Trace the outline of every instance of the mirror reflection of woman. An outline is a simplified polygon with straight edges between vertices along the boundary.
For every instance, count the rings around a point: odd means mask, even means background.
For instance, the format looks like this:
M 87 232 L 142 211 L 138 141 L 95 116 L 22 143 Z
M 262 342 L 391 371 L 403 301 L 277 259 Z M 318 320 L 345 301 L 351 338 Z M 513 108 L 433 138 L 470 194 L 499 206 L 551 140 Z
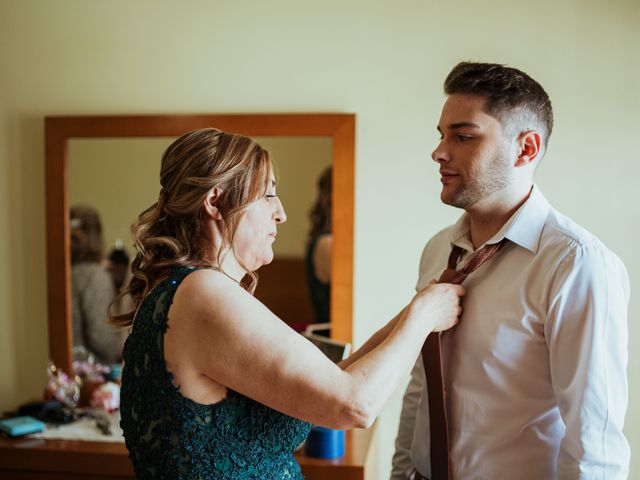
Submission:
M 73 334 L 74 350 L 92 355 L 96 361 L 107 364 L 115 363 L 121 358 L 123 342 L 123 334 L 108 324 L 108 307 L 116 295 L 111 276 L 104 267 L 102 226 L 99 214 L 93 207 L 82 205 L 75 205 L 70 210 L 71 244 L 71 258 Z
M 330 290 L 332 247 L 333 238 L 331 217 L 332 197 L 332 167 L 327 167 L 321 174 L 317 181 L 318 192 L 317 197 L 310 213 L 311 227 L 308 237 L 306 255 L 305 259 L 310 297 L 314 313 L 314 323 L 326 324 L 330 322 Z
M 428 333 L 454 326 L 460 313 L 459 298 L 464 289 L 453 285 L 433 285 L 416 295 L 404 309 L 348 359 L 336 365 L 252 296 L 256 281 L 255 269 L 272 261 L 278 226 L 287 220 L 278 196 L 269 154 L 250 138 L 205 128 L 184 135 L 169 146 L 162 159 L 159 200 L 141 214 L 132 229 L 137 250 L 130 287 L 137 311 L 112 319 L 120 325 L 133 325 L 125 346 L 121 408 L 123 433 L 138 478 L 233 479 L 302 479 L 293 451 L 306 438 L 311 423 L 331 428 L 361 428 L 370 426 L 396 389 L 405 382 Z

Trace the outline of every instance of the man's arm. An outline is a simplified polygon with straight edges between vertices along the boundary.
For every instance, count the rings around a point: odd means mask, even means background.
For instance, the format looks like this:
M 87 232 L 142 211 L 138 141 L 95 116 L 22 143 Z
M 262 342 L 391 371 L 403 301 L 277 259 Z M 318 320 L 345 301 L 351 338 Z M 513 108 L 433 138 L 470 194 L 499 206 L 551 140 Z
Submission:
M 392 462 L 391 480 L 406 480 L 408 471 L 412 468 L 412 463 L 410 457 L 410 453 L 413 441 L 415 425 L 416 414 L 426 382 L 424 368 L 422 362 L 422 357 L 420 354 L 411 373 L 411 378 L 404 396 L 397 437 L 395 443 L 395 451 Z
M 581 479 L 624 479 L 628 476 L 629 446 L 622 431 L 627 404 L 627 310 L 629 295 L 628 277 L 623 265 L 615 255 L 600 246 L 579 246 L 561 262 L 552 281 L 545 335 L 550 354 L 550 364 L 552 384 L 566 431 L 561 443 L 557 466 L 558 480 Z

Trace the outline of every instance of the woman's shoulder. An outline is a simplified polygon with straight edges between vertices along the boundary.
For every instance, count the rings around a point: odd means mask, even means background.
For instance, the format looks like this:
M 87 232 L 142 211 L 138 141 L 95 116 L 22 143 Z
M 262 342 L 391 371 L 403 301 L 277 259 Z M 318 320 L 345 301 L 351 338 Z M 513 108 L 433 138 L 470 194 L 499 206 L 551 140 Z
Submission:
M 97 262 L 82 262 L 73 264 L 71 269 L 72 275 L 76 276 L 87 277 L 108 277 L 109 273 L 105 270 L 101 264 Z
M 217 269 L 204 268 L 172 273 L 171 277 L 177 276 L 178 286 L 173 299 L 174 310 L 178 311 L 180 316 L 184 315 L 195 318 L 204 313 L 209 318 L 217 318 L 216 311 L 228 311 L 232 306 L 234 311 L 248 302 L 258 301 L 250 294 L 236 281 Z
M 115 292 L 111 276 L 99 263 L 87 262 L 72 265 L 72 282 L 75 291 L 81 292 L 108 292 L 107 295 L 114 296 Z
M 233 279 L 219 270 L 214 268 L 183 268 L 175 268 L 170 274 L 170 278 L 178 280 L 181 286 L 181 290 L 197 293 L 201 293 L 216 294 L 220 289 L 224 290 L 241 288 L 238 282 Z
M 330 232 L 329 233 L 325 233 L 317 237 L 316 244 L 316 248 L 322 248 L 326 249 L 327 248 L 331 248 L 333 236 Z

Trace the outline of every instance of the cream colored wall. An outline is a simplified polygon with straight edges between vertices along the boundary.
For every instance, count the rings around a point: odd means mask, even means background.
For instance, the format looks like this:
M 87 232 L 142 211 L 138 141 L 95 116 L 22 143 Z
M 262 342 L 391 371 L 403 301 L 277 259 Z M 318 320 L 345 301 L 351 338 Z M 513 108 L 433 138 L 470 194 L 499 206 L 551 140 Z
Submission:
M 355 316 L 356 343 L 360 343 L 411 297 L 420 250 L 429 236 L 456 218 L 457 212 L 438 203 L 438 174 L 428 155 L 438 139 L 434 128 L 443 100 L 441 82 L 454 63 L 467 58 L 509 63 L 530 73 L 546 87 L 554 103 L 557 126 L 537 181 L 551 202 L 602 238 L 625 261 L 634 287 L 640 277 L 640 267 L 633 239 L 638 237 L 639 203 L 635 197 L 640 169 L 636 144 L 640 134 L 640 57 L 640 7 L 635 0 L 561 2 L 542 0 L 529 5 L 505 0 L 447 2 L 425 1 L 376 2 L 327 0 L 316 4 L 288 0 L 257 2 L 116 0 L 108 2 L 25 0 L 0 4 L 0 251 L 0 408 L 8 408 L 41 392 L 47 353 L 44 238 L 43 118 L 46 114 L 336 111 L 357 113 Z M 640 354 L 634 346 L 640 341 L 640 297 L 635 289 L 630 308 L 630 403 L 626 430 L 633 450 L 640 448 Z M 399 407 L 399 394 L 381 416 L 378 478 L 386 478 Z M 633 456 L 631 478 L 640 479 L 640 462 Z
M 160 186 L 159 175 L 161 154 L 174 139 L 170 138 L 118 139 L 82 139 L 71 139 L 68 146 L 69 198 L 69 205 L 83 204 L 95 208 L 99 213 L 102 223 L 106 256 L 119 239 L 130 255 L 134 253 L 131 244 L 129 228 L 139 213 L 157 201 Z

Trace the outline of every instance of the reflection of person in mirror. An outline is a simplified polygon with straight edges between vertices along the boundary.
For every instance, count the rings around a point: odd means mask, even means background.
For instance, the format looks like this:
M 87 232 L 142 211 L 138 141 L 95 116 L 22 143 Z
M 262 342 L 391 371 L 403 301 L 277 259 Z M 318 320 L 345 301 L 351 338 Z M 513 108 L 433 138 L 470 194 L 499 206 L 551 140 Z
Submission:
M 170 145 L 163 156 L 160 174 L 161 188 L 157 202 L 141 213 L 132 230 L 137 253 L 132 265 L 133 278 L 128 286 L 137 308 L 128 314 L 113 318 L 114 323 L 133 327 L 125 345 L 121 397 L 121 423 L 129 452 L 138 478 L 228 479 L 235 478 L 303 478 L 293 453 L 310 430 L 310 423 L 332 428 L 368 427 L 407 376 L 428 333 L 455 325 L 459 312 L 459 298 L 464 289 L 454 285 L 434 285 L 421 292 L 394 318 L 350 357 L 337 365 L 252 296 L 257 279 L 254 271 L 272 261 L 277 228 L 287 218 L 276 192 L 276 185 L 269 153 L 251 139 L 210 128 L 187 133 Z
M 123 334 L 108 324 L 108 308 L 115 295 L 115 289 L 110 274 L 104 269 L 102 226 L 98 212 L 92 207 L 77 204 L 70 209 L 72 279 L 73 342 L 75 347 L 83 346 L 97 361 L 109 364 L 117 362 L 121 358 Z
M 122 246 L 122 242 L 117 239 L 116 245 L 110 252 L 107 258 L 107 269 L 111 276 L 116 294 L 116 296 L 108 309 L 111 315 L 120 315 L 130 311 L 135 307 L 130 296 L 126 291 L 125 285 L 131 280 L 130 263 L 130 258 L 128 253 Z
M 330 291 L 332 244 L 331 208 L 332 202 L 332 167 L 327 167 L 318 178 L 318 195 L 310 213 L 311 227 L 307 244 L 306 259 L 307 277 L 311 300 L 315 316 L 314 323 L 328 323 L 330 319 Z
M 112 277 L 114 287 L 116 292 L 120 293 L 127 279 L 130 265 L 130 259 L 128 253 L 120 245 L 111 250 L 107 258 L 108 262 L 108 269 Z

